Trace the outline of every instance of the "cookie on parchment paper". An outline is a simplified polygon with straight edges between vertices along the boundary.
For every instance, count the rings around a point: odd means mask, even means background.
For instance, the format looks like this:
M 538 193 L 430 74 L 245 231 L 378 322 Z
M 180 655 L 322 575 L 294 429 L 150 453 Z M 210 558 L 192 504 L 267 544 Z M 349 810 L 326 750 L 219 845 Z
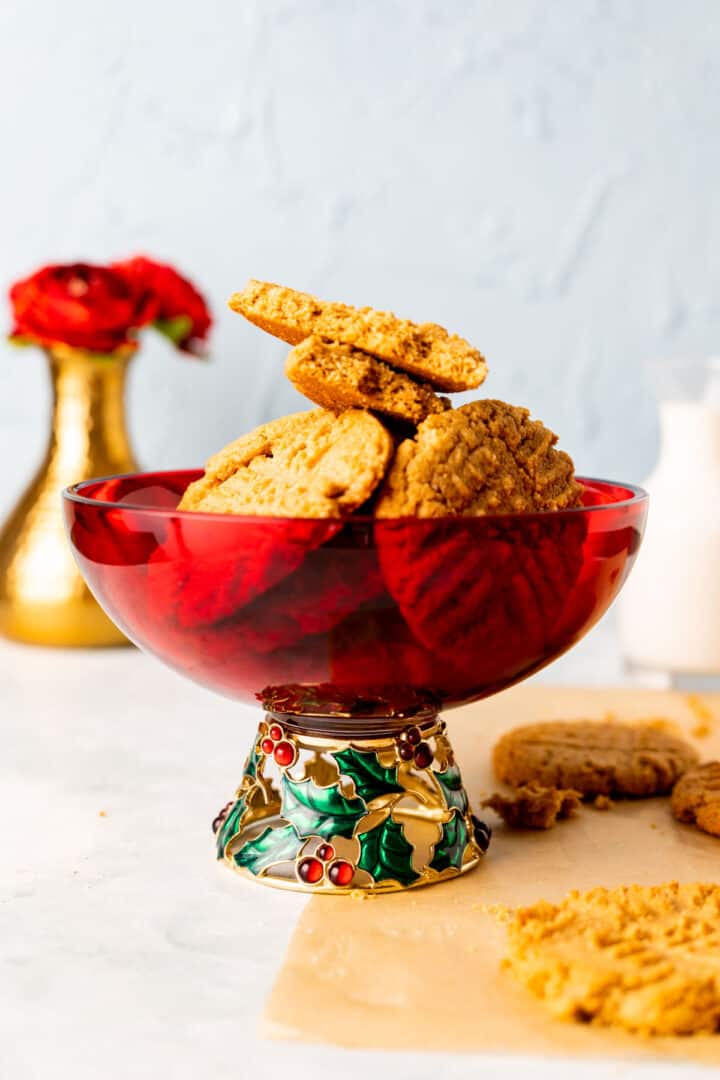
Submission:
M 673 814 L 678 821 L 695 825 L 701 830 L 716 836 L 720 836 L 720 762 L 712 761 L 693 768 L 686 772 L 674 787 L 671 798 L 671 806 Z
M 549 786 L 574 789 L 586 796 L 606 795 L 649 796 L 669 793 L 683 774 L 698 762 L 698 756 L 693 747 L 680 738 L 648 724 L 633 724 L 588 720 L 540 722 L 512 729 L 501 737 L 493 751 L 494 772 L 499 779 L 515 787 L 534 782 Z

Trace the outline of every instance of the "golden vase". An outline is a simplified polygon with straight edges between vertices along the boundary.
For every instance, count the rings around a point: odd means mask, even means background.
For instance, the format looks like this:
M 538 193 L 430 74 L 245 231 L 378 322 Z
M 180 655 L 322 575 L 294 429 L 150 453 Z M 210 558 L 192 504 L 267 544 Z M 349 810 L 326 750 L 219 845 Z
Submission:
M 76 567 L 66 536 L 61 511 L 61 489 L 84 478 L 137 471 L 125 424 L 124 390 L 130 356 L 107 356 L 59 345 L 47 352 L 52 383 L 52 421 L 50 438 L 42 465 L 0 532 L 0 632 L 12 639 L 28 643 L 58 646 L 99 646 L 127 644 L 127 640 L 98 606 Z

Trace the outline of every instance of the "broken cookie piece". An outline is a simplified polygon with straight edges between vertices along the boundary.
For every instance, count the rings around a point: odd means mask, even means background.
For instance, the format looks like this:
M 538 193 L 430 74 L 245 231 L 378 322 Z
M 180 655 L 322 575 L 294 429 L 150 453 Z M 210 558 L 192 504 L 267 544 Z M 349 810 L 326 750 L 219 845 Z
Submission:
M 418 382 L 409 375 L 395 370 L 386 363 L 351 345 L 335 343 L 312 335 L 293 349 L 287 358 L 285 371 L 288 378 L 299 391 L 316 404 L 335 411 L 358 407 L 373 410 L 412 424 L 418 424 L 431 414 L 443 412 L 450 407 L 448 399 L 437 396 L 429 387 Z
M 481 807 L 493 809 L 508 826 L 516 828 L 548 829 L 554 826 L 558 820 L 572 816 L 581 807 L 581 794 L 573 789 L 561 789 L 553 787 L 545 787 L 537 783 L 529 783 L 514 790 L 511 795 L 496 793 L 481 803 Z

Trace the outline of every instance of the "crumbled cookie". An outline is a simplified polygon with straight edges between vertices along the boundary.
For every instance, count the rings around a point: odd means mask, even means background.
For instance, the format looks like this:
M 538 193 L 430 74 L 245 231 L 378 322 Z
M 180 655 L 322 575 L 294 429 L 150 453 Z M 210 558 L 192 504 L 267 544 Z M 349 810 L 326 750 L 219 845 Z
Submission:
M 483 356 L 464 340 L 431 323 L 417 324 L 368 307 L 358 309 L 342 303 L 326 302 L 308 294 L 274 284 L 251 280 L 243 291 L 232 296 L 228 305 L 255 325 L 294 346 L 313 334 L 339 343 L 352 345 L 443 390 L 458 391 L 476 388 L 484 381 L 487 369 Z
M 696 750 L 681 739 L 648 726 L 585 720 L 536 723 L 514 729 L 502 736 L 494 748 L 493 761 L 496 777 L 514 787 L 534 781 L 544 785 L 573 788 L 587 796 L 608 795 L 651 796 L 669 792 L 681 776 L 698 761 Z
M 611 889 L 599 887 L 585 893 L 573 892 L 559 904 L 542 902 L 513 912 L 508 924 L 508 955 L 503 965 L 557 1018 L 620 1028 L 645 1036 L 712 1034 L 720 1032 L 720 885 L 670 883 L 651 887 L 633 885 Z
M 574 478 L 574 467 L 570 456 L 554 448 L 558 437 L 538 421 L 531 420 L 528 410 L 494 400 L 480 400 L 423 421 L 414 439 L 406 439 L 398 448 L 379 495 L 376 512 L 378 517 L 474 515 L 554 510 L 580 505 L 581 488 Z
M 393 450 L 393 440 L 379 421 L 369 413 L 361 410 L 349 410 L 339 415 L 319 408 L 310 412 L 290 415 L 264 425 L 232 443 L 209 460 L 204 476 L 189 486 L 179 505 L 179 509 L 231 514 L 290 516 L 311 518 L 338 517 L 351 512 L 367 500 L 382 478 Z
M 696 824 L 699 829 L 716 836 L 720 836 L 720 761 L 713 761 L 698 766 L 687 771 L 673 788 L 671 799 L 671 808 L 674 816 L 679 822 Z
M 498 792 L 480 803 L 482 807 L 492 809 L 511 827 L 539 829 L 549 829 L 559 820 L 572 816 L 581 806 L 581 794 L 573 789 L 560 789 L 553 787 L 545 787 L 535 782 L 516 788 L 510 796 Z
M 449 400 L 437 396 L 430 388 L 418 382 L 409 375 L 396 371 L 384 362 L 350 345 L 334 343 L 313 335 L 293 349 L 287 359 L 285 371 L 288 378 L 299 391 L 317 404 L 334 411 L 357 407 L 374 410 L 416 425 L 433 413 L 440 413 L 449 408 Z

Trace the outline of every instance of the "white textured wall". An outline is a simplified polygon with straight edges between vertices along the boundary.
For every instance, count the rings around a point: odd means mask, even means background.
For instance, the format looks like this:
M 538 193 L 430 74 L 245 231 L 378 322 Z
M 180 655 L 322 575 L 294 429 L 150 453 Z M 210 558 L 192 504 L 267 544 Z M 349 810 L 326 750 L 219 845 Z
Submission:
M 715 0 L 218 0 L 34 1 L 0 3 L 0 286 L 48 260 L 104 260 L 142 251 L 179 263 L 207 290 L 218 316 L 212 365 L 177 358 L 161 341 L 148 341 L 134 373 L 131 391 L 132 428 L 143 463 L 160 466 L 193 464 L 249 426 L 302 405 L 280 374 L 285 348 L 225 309 L 224 298 L 252 275 L 446 324 L 483 348 L 490 362 L 487 393 L 527 404 L 557 430 L 583 470 L 640 480 L 656 454 L 655 413 L 643 364 L 658 353 L 720 349 L 720 140 L 720 4 Z M 47 400 L 41 357 L 0 345 L 0 513 L 20 489 L 41 449 Z

